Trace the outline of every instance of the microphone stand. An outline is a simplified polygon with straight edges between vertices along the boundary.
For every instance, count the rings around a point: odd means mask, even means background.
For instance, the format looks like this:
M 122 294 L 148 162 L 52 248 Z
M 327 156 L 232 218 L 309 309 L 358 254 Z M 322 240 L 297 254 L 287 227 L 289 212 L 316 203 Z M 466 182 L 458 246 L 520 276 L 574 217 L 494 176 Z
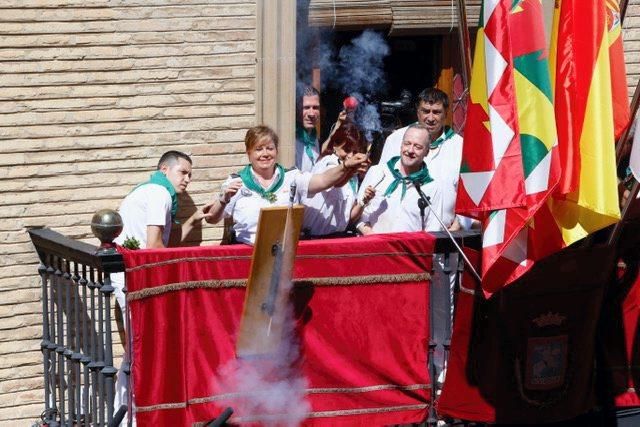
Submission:
M 421 214 L 424 223 L 424 209 L 421 205 L 428 206 L 431 212 L 439 223 L 442 228 L 447 234 L 449 238 L 454 245 L 460 255 L 461 255 L 474 277 L 481 283 L 481 277 L 475 269 L 468 258 L 451 233 L 445 225 L 441 219 L 434 211 L 431 204 L 430 197 L 425 195 L 421 188 L 419 181 L 413 181 L 413 184 L 419 195 L 418 205 L 421 210 Z
M 446 232 L 449 238 L 459 253 L 467 264 L 470 270 L 478 281 L 481 282 L 481 278 L 451 233 L 440 218 L 434 211 L 431 204 L 430 197 L 425 195 L 421 188 L 420 181 L 414 180 L 413 184 L 419 196 L 418 203 L 423 223 L 422 227 L 424 231 L 425 225 L 424 221 L 425 215 L 425 208 L 428 207 L 441 226 Z M 435 359 L 435 351 L 438 346 L 438 343 L 434 336 L 435 319 L 433 307 L 430 307 L 430 322 L 432 330 L 431 337 L 429 341 L 429 365 L 430 374 L 434 382 L 435 386 L 432 390 L 431 397 L 431 402 L 427 421 L 427 425 L 432 426 L 436 426 L 438 421 L 437 415 L 434 410 L 436 397 L 435 394 L 438 387 L 437 380 L 437 371 Z M 442 344 L 444 353 L 442 366 L 443 372 L 446 368 L 446 363 L 450 346 L 451 338 L 449 331 Z M 448 283 L 447 290 L 447 295 L 448 305 L 451 305 L 450 291 Z M 446 328 L 450 331 L 451 325 L 451 320 L 445 321 Z M 451 318 L 451 311 L 449 308 L 447 314 L 447 319 Z
M 418 206 L 420 210 L 421 221 L 422 227 L 421 226 L 423 232 L 426 226 L 425 221 L 425 212 L 427 205 L 425 201 L 421 196 L 418 200 Z

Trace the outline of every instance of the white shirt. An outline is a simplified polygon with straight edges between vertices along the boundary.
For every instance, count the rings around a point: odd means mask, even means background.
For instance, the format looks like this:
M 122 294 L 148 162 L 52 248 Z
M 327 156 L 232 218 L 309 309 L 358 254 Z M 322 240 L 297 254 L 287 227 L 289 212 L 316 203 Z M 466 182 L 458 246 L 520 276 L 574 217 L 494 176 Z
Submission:
M 442 220 L 445 225 L 450 226 L 455 217 L 455 207 L 460 166 L 462 156 L 463 138 L 457 134 L 453 134 L 450 138 L 446 140 L 435 149 L 430 149 L 424 160 L 427 166 L 431 178 L 438 182 L 442 191 L 443 209 L 443 215 Z M 390 158 L 400 155 L 403 136 L 408 127 L 404 127 L 393 132 L 386 140 L 380 160 L 379 165 L 385 165 Z
M 147 226 L 151 225 L 164 227 L 162 239 L 164 246 L 168 246 L 171 229 L 171 213 L 172 203 L 171 196 L 168 190 L 160 185 L 150 183 L 139 186 L 126 196 L 122 202 L 118 211 L 123 221 L 123 230 L 114 241 L 121 246 L 128 237 L 135 238 L 140 244 L 140 248 L 146 248 L 147 240 Z M 124 314 L 125 298 L 123 291 L 125 279 L 123 272 L 110 274 L 111 281 L 114 288 L 114 294 L 123 313 L 123 319 L 127 319 Z
M 258 194 L 250 190 L 243 185 L 224 208 L 224 217 L 233 217 L 234 223 L 233 227 L 236 235 L 236 240 L 242 243 L 253 244 L 256 236 L 260 209 L 264 207 L 285 206 L 289 205 L 291 183 L 295 182 L 296 186 L 296 190 L 295 201 L 299 201 L 306 197 L 310 180 L 312 176 L 310 173 L 303 173 L 296 169 L 293 169 L 285 172 L 284 182 L 279 189 L 275 192 L 276 198 L 275 202 L 271 203 Z M 235 180 L 240 180 L 239 177 L 230 176 L 223 184 L 223 188 Z M 277 168 L 274 177 L 274 183 L 278 176 L 279 172 Z
M 157 184 L 148 183 L 135 188 L 132 192 L 127 195 L 120 205 L 119 212 L 123 221 L 123 230 L 119 236 L 115 239 L 116 243 L 122 245 L 124 241 L 127 237 L 132 237 L 138 240 L 140 244 L 140 248 L 146 248 L 147 240 L 147 225 L 160 226 L 164 227 L 162 239 L 164 246 L 168 246 L 171 229 L 171 213 L 172 203 L 171 196 L 167 189 Z
M 319 153 L 318 142 L 317 137 L 315 143 L 311 148 L 313 159 L 314 160 L 310 159 L 306 152 L 304 143 L 300 140 L 296 138 L 295 151 L 295 165 L 298 170 L 304 172 L 311 172 L 313 168 L 319 157 Z
M 423 230 L 428 231 L 440 231 L 441 227 L 431 210 L 426 207 L 425 212 L 424 225 L 422 220 L 418 203 L 419 196 L 412 184 L 407 184 L 406 195 L 402 199 L 402 184 L 399 184 L 393 193 L 385 197 L 384 194 L 389 186 L 394 180 L 393 176 L 386 164 L 380 164 L 371 167 L 364 178 L 357 199 L 363 198 L 365 188 L 370 185 L 374 187 L 376 191 L 375 196 L 364 209 L 359 225 L 366 223 L 370 225 L 374 233 L 406 232 Z M 438 215 L 442 216 L 442 207 L 441 192 L 437 181 L 432 181 L 421 186 L 422 191 L 429 197 L 434 211 Z
M 355 190 L 348 181 L 343 187 L 334 187 L 316 194 L 311 197 L 306 197 L 301 201 L 305 206 L 303 229 L 313 236 L 320 236 L 345 231 L 349 223 L 351 210 L 356 200 L 357 185 Z M 331 168 L 339 165 L 339 158 L 334 154 L 321 158 L 312 170 L 312 174 L 320 174 Z

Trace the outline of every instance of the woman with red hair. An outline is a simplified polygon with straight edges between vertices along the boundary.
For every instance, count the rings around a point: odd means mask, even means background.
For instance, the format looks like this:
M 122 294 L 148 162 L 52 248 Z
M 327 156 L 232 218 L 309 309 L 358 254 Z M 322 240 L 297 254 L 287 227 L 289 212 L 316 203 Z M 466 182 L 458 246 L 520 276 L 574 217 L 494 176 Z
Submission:
M 363 207 L 375 194 L 372 188 L 365 191 L 363 199 L 360 204 L 356 203 L 359 183 L 358 176 L 354 174 L 337 183 L 334 187 L 303 198 L 302 202 L 305 206 L 303 229 L 306 235 L 311 237 L 343 234 L 349 225 L 359 218 Z M 335 131 L 328 141 L 327 147 L 318 161 L 313 168 L 312 173 L 319 174 L 345 163 L 358 156 L 367 152 L 367 144 L 357 126 L 351 122 L 344 122 Z

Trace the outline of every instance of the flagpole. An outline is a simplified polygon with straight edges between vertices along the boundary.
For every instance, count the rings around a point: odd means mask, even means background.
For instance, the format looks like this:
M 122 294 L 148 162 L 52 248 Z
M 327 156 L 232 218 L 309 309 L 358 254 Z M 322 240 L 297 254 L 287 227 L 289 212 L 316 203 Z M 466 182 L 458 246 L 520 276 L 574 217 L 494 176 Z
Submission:
M 462 72 L 465 85 L 465 90 L 468 90 L 470 86 L 471 66 L 472 62 L 471 57 L 470 39 L 466 11 L 466 0 L 457 0 L 458 28 L 461 53 L 462 63 Z
M 626 14 L 626 10 L 628 5 L 628 0 L 621 0 L 619 4 L 620 12 L 620 17 L 621 23 L 623 22 Z
M 623 228 L 623 224 L 632 203 L 636 201 L 636 197 L 640 190 L 640 183 L 634 179 L 634 183 L 632 187 L 628 198 L 622 210 L 621 217 L 620 221 L 616 223 L 609 237 L 607 244 L 610 246 L 615 246 Z

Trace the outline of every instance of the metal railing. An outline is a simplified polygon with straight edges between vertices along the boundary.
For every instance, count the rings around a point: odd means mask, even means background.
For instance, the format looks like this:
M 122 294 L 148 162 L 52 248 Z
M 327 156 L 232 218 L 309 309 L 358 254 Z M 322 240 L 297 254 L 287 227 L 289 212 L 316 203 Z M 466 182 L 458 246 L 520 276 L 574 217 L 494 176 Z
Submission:
M 43 354 L 45 405 L 42 420 L 48 426 L 72 425 L 77 426 L 109 425 L 113 421 L 114 380 L 117 370 L 113 365 L 111 314 L 113 289 L 108 273 L 125 271 L 122 256 L 112 248 L 98 247 L 70 239 L 50 229 L 30 229 L 29 234 L 40 259 L 39 273 L 41 278 L 42 300 L 42 336 L 41 349 Z

